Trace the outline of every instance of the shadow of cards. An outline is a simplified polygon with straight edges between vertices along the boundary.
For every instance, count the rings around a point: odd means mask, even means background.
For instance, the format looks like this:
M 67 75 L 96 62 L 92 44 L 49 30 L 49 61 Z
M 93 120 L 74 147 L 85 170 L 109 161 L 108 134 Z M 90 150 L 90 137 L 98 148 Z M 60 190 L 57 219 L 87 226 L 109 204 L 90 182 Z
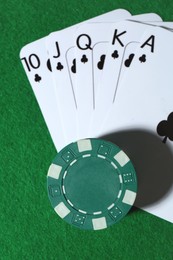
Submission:
M 140 130 L 132 130 L 128 131 L 125 131 L 114 133 L 100 137 L 105 140 L 110 141 L 116 144 L 125 151 L 132 161 L 136 170 L 138 183 L 138 188 L 137 197 L 135 202 L 135 206 L 140 207 L 146 206 L 154 203 L 160 200 L 168 194 L 173 184 L 173 151 L 170 150 L 168 145 L 165 145 L 160 138 L 153 134 L 149 132 Z

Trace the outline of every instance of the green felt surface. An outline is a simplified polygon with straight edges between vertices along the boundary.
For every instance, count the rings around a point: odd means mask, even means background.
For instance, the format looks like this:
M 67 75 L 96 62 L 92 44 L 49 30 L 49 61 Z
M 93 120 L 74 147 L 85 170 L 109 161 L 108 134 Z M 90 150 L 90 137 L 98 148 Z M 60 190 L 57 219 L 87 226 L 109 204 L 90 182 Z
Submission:
M 156 12 L 165 20 L 173 20 L 173 2 L 169 0 L 159 0 L 155 1 L 147 0 L 115 0 L 69 0 L 58 1 L 34 0 L 0 0 L 0 29 L 1 33 L 0 40 L 0 125 L 0 259 L 80 259 L 85 260 L 139 259 L 166 260 L 173 259 L 173 225 L 167 222 L 140 210 L 134 210 L 118 224 L 111 227 L 106 230 L 95 232 L 82 231 L 70 226 L 60 219 L 53 210 L 48 199 L 46 187 L 46 176 L 48 167 L 56 153 L 55 149 L 36 101 L 19 59 L 19 51 L 26 44 L 55 31 L 92 17 L 99 15 L 117 8 L 125 8 L 133 14 L 138 14 L 144 12 Z

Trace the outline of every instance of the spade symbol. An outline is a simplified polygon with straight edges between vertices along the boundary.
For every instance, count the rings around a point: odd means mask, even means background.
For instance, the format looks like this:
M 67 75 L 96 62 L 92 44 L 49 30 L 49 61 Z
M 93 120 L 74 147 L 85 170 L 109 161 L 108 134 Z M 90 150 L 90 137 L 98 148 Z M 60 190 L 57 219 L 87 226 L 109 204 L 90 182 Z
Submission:
M 146 55 L 144 53 L 140 58 L 139 56 L 139 61 L 142 63 L 146 62 Z
M 167 119 L 168 120 L 164 120 L 159 123 L 157 127 L 157 131 L 158 135 L 163 136 L 164 138 L 162 142 L 165 143 L 166 143 L 168 137 L 172 142 L 173 140 L 173 112 L 171 113 L 170 113 Z
M 73 59 L 72 65 L 73 64 L 71 68 L 71 71 L 74 73 L 76 73 L 76 59 Z
M 63 66 L 59 61 L 57 64 L 57 65 L 56 69 L 61 71 L 64 67 Z
M 86 56 L 87 55 L 83 55 L 81 61 L 81 62 L 85 64 L 87 61 L 88 63 L 88 60 Z
M 125 60 L 124 64 L 126 67 L 130 67 L 132 61 L 135 55 L 135 53 L 134 55 L 133 53 L 129 55 L 128 59 Z
M 102 70 L 104 65 L 106 55 L 101 55 L 100 58 L 100 60 L 97 65 L 98 69 Z
M 50 59 L 48 59 L 47 62 L 47 68 L 50 69 L 48 70 L 52 72 L 52 67 L 51 66 Z
M 115 59 L 119 57 L 118 51 L 116 49 L 112 54 L 111 56 Z
M 41 77 L 37 74 L 35 74 L 35 79 L 33 79 L 37 82 L 40 82 L 41 81 Z

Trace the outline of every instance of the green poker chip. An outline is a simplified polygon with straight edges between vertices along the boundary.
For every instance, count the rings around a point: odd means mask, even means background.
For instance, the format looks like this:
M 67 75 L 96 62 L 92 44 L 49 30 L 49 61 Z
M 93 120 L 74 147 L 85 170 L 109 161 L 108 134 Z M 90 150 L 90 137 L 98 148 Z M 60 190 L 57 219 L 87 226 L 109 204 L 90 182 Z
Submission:
M 106 228 L 111 225 L 116 223 L 126 215 L 135 201 L 137 188 L 137 183 L 135 170 L 132 163 L 127 155 L 117 146 L 110 142 L 99 139 L 84 139 L 68 145 L 59 152 L 53 161 L 49 168 L 47 178 L 48 195 L 52 206 L 58 215 L 68 223 L 79 228 L 89 230 L 97 230 Z

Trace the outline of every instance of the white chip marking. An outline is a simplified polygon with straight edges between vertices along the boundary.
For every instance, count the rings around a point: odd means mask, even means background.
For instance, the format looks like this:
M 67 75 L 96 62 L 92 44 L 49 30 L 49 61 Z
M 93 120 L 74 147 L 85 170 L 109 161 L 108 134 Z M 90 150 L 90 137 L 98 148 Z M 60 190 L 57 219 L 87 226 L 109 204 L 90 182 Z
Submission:
M 102 155 L 97 155 L 99 158 L 106 159 L 106 157 Z
M 92 150 L 92 147 L 90 139 L 86 139 L 84 140 L 79 140 L 77 143 L 79 152 L 88 151 L 88 150 Z
M 66 170 L 64 173 L 63 179 L 65 179 L 67 172 Z
M 92 154 L 86 154 L 82 156 L 83 158 L 88 157 L 92 156 L 90 155 Z
M 102 213 L 102 211 L 97 211 L 99 212 L 93 212 L 94 215 L 98 215 Z
M 130 159 L 129 158 L 123 151 L 121 151 L 115 155 L 114 158 L 117 162 L 118 160 L 118 162 L 121 166 L 122 167 L 129 162 Z
M 74 160 L 70 163 L 70 167 L 71 166 L 75 163 L 76 163 L 77 160 L 76 159 Z
M 54 209 L 58 215 L 62 218 L 66 217 L 70 212 L 70 210 L 65 206 L 66 205 L 62 202 L 58 204 Z
M 87 214 L 87 212 L 79 209 L 78 211 L 82 213 Z
M 120 198 L 122 191 L 121 189 L 118 194 L 117 198 Z
M 66 193 L 65 190 L 65 188 L 63 184 L 62 188 L 64 195 Z
M 124 203 L 129 205 L 133 205 L 136 197 L 136 193 L 132 191 L 128 190 L 126 190 L 124 197 L 122 201 Z
M 67 201 L 73 208 L 73 205 L 70 200 L 67 200 Z
M 51 164 L 48 171 L 48 176 L 54 178 L 55 179 L 59 179 L 59 176 L 62 169 L 62 166 L 54 164 Z
M 117 168 L 117 167 L 112 161 L 111 164 L 116 170 Z
M 119 177 L 120 183 L 122 183 L 122 176 L 120 174 Z
M 109 210 L 113 207 L 114 207 L 115 204 L 114 203 L 110 205 L 107 209 Z
M 101 217 L 101 218 L 92 219 L 93 228 L 94 230 L 98 230 L 102 229 L 107 228 L 106 218 L 105 217 Z

